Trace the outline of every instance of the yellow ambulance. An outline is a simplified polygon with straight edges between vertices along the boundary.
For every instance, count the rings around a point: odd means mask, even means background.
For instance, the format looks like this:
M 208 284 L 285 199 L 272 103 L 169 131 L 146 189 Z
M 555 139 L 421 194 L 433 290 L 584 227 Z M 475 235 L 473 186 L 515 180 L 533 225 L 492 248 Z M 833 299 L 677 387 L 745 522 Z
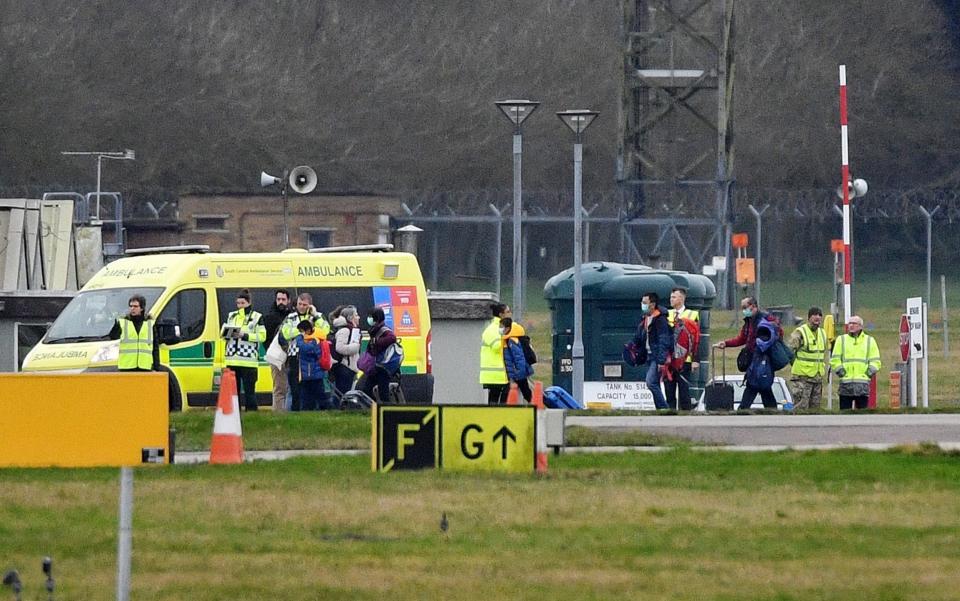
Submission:
M 149 314 L 158 321 L 179 327 L 179 342 L 159 345 L 162 369 L 172 372 L 171 395 L 179 394 L 184 408 L 216 406 L 218 380 L 224 365 L 224 342 L 220 337 L 221 326 L 235 306 L 236 295 L 242 288 L 251 291 L 253 308 L 265 315 L 273 306 L 276 289 L 287 289 L 293 302 L 299 293 L 309 292 L 317 309 L 326 315 L 339 305 L 355 305 L 361 316 L 374 307 L 383 308 L 387 323 L 403 344 L 402 386 L 407 402 L 432 403 L 431 324 L 423 278 L 415 255 L 392 251 L 392 245 L 368 245 L 307 250 L 291 249 L 276 253 L 211 253 L 206 246 L 165 247 L 132 251 L 101 269 L 66 307 L 37 346 L 25 357 L 23 372 L 76 372 L 115 371 L 120 342 L 108 338 L 116 318 L 127 311 L 127 300 L 135 293 L 145 297 Z M 263 406 L 271 406 L 271 370 L 264 356 L 266 342 L 261 348 L 256 400 Z

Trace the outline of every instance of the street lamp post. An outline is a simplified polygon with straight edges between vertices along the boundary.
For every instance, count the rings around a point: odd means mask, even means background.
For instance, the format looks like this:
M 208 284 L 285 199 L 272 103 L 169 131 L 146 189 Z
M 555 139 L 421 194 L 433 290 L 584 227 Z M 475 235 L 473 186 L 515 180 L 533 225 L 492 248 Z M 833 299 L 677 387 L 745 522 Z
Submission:
M 100 219 L 101 178 L 102 170 L 102 159 L 127 160 L 135 160 L 135 151 L 130 149 L 126 149 L 122 151 L 62 151 L 61 155 L 90 156 L 96 156 L 97 160 L 96 197 L 96 218 Z
M 562 122 L 575 134 L 574 155 L 574 315 L 574 338 L 572 350 L 573 376 L 572 395 L 577 399 L 583 401 L 584 364 L 584 351 L 582 333 L 582 284 L 581 269 L 583 256 L 582 251 L 582 135 L 600 113 L 583 109 L 562 111 L 556 113 Z
M 512 311 L 515 319 L 521 322 L 523 313 L 522 300 L 523 274 L 521 244 L 522 211 L 521 184 L 522 149 L 522 137 L 521 126 L 524 120 L 534 112 L 540 103 L 527 100 L 505 100 L 494 102 L 500 110 L 514 126 L 513 145 L 513 292 L 513 304 Z

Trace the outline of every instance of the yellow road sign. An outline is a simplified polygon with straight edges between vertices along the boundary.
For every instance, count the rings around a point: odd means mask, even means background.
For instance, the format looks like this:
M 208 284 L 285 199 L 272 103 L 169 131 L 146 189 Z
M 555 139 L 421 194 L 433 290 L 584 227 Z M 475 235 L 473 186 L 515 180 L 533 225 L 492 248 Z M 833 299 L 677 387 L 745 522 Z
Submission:
M 75 467 L 104 466 L 134 466 L 146 463 L 166 463 L 169 459 L 168 377 L 163 373 L 114 373 L 58 374 L 0 374 L 0 466 L 52 466 Z
M 529 472 L 535 468 L 535 407 L 443 407 L 442 420 L 442 464 L 445 469 L 468 470 L 491 470 Z

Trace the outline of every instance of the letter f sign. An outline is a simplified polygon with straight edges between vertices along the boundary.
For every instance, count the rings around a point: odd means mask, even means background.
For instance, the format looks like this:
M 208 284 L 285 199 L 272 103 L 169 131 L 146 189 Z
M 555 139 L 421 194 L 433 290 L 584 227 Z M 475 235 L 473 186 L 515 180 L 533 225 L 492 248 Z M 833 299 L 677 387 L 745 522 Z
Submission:
M 420 430 L 420 424 L 415 423 L 411 424 L 397 424 L 397 460 L 402 462 L 405 458 L 405 450 L 406 446 L 411 446 L 415 444 L 412 434 Z

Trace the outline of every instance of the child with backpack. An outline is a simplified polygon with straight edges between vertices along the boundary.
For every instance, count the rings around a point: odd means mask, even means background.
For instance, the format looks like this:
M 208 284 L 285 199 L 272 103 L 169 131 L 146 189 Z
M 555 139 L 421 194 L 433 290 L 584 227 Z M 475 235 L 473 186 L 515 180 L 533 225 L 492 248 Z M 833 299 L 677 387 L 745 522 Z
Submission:
M 293 341 L 298 350 L 301 403 L 301 410 L 322 410 L 334 408 L 330 400 L 330 395 L 326 390 L 324 382 L 332 365 L 332 360 L 329 344 L 326 339 L 318 336 L 312 320 L 306 319 L 299 322 L 297 328 L 300 333 Z
M 533 375 L 534 370 L 528 360 L 520 341 L 521 337 L 525 337 L 525 332 L 522 326 L 512 321 L 511 317 L 505 317 L 500 320 L 500 334 L 502 338 L 504 364 L 509 380 L 516 383 L 526 402 L 532 402 L 532 393 L 528 378 Z

